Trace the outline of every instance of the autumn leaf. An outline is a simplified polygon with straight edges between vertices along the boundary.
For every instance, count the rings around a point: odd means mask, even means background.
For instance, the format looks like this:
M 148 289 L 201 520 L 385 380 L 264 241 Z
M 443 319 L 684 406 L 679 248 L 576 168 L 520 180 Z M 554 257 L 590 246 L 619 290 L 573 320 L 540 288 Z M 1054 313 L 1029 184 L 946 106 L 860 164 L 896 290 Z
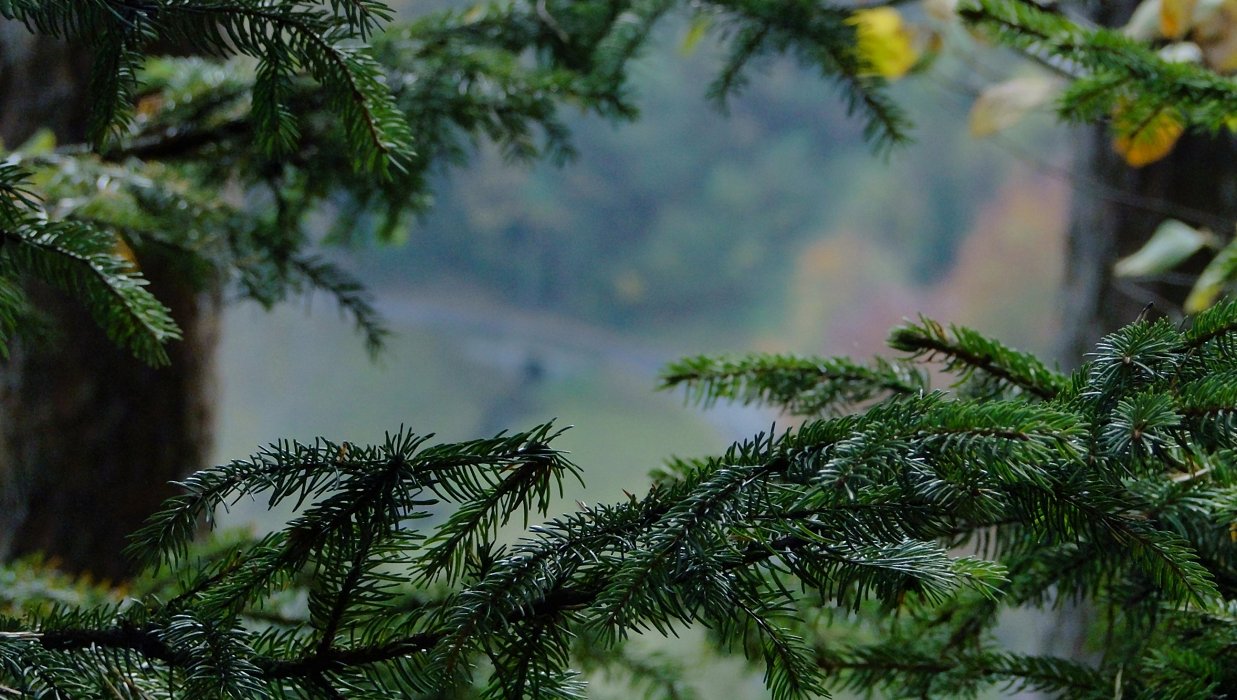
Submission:
M 1133 119 L 1119 107 L 1114 117 L 1114 129 L 1117 135 L 1113 143 L 1114 148 L 1132 167 L 1140 167 L 1159 160 L 1169 154 L 1184 131 L 1184 125 L 1176 110 L 1169 108 L 1162 108 L 1150 116 L 1139 120 Z
M 1191 28 L 1196 0 L 1160 0 L 1160 31 L 1163 36 L 1170 39 L 1182 39 Z
M 888 7 L 855 11 L 846 22 L 856 27 L 857 52 L 869 73 L 892 79 L 903 77 L 918 61 L 918 53 L 914 48 L 912 35 L 898 10 Z
M 1139 277 L 1159 274 L 1169 271 L 1193 255 L 1204 247 L 1215 244 L 1215 237 L 1211 232 L 1197 229 L 1177 220 L 1170 219 L 1162 222 L 1154 233 L 1138 251 L 1118 261 L 1114 267 L 1114 274 L 1119 277 Z
M 1031 76 L 1013 79 L 990 86 L 982 92 L 970 110 L 969 119 L 969 128 L 972 135 L 978 137 L 988 136 L 1013 125 L 1029 112 L 1045 103 L 1058 94 L 1063 83 L 1058 80 L 1044 76 Z
M 1198 276 L 1193 287 L 1184 303 L 1183 308 L 1187 313 L 1198 313 L 1214 304 L 1237 274 L 1237 239 L 1234 239 L 1221 249 Z
M 156 114 L 163 109 L 166 100 L 163 95 L 157 93 L 141 97 L 137 104 L 136 111 L 137 116 L 142 119 L 148 119 Z
M 116 235 L 113 244 L 113 253 L 117 256 L 124 259 L 129 262 L 135 271 L 140 269 L 140 265 L 136 253 L 126 240 L 121 235 Z
M 697 14 L 693 18 L 683 39 L 680 46 L 680 54 L 687 56 L 692 55 L 695 51 L 700 42 L 707 34 L 711 26 L 711 19 L 708 15 L 702 14 Z

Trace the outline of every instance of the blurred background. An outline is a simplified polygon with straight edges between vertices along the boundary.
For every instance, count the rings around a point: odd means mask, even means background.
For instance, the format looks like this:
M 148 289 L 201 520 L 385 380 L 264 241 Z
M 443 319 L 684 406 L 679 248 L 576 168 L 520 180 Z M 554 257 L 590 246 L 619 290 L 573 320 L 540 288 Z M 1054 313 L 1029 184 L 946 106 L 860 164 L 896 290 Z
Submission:
M 276 436 L 368 441 L 402 425 L 455 440 L 555 419 L 574 426 L 566 441 L 589 476 L 588 498 L 613 499 L 669 455 L 712 452 L 768 426 L 777 416 L 722 405 L 704 412 L 684 405 L 681 397 L 656 392 L 656 371 L 669 360 L 693 353 L 772 351 L 864 358 L 883 351 L 886 332 L 903 318 L 921 314 L 979 329 L 1020 348 L 1050 355 L 1056 350 L 1064 233 L 1070 188 L 1068 140 L 1048 114 L 995 137 L 976 139 L 966 129 L 975 69 L 945 55 L 932 69 L 898 83 L 895 96 L 916 119 L 916 143 L 875 156 L 829 86 L 787 61 L 770 62 L 723 115 L 702 92 L 717 64 L 706 45 L 684 50 L 687 27 L 670 25 L 635 70 L 634 90 L 643 112 L 638 122 L 618 125 L 582 117 L 572 123 L 578 157 L 562 166 L 509 164 L 497 153 L 482 150 L 469 166 L 440 177 L 431 214 L 408 229 L 401 245 L 364 244 L 337 251 L 339 260 L 367 282 L 395 335 L 376 363 L 326 297 L 265 312 L 250 303 L 229 306 L 221 363 L 219 461 L 247 453 Z
M 655 392 L 658 368 L 683 354 L 760 350 L 864 358 L 883 351 L 885 334 L 903 318 L 921 314 L 979 329 L 1022 349 L 1053 355 L 1057 343 L 1070 165 L 1065 131 L 1044 114 L 996 137 L 977 139 L 968 132 L 967 115 L 978 89 L 976 67 L 946 54 L 930 70 L 899 82 L 895 96 L 916 119 L 916 144 L 876 157 L 828 85 L 788 61 L 769 62 L 724 115 L 707 102 L 703 90 L 717 64 L 708 45 L 686 50 L 689 27 L 671 23 L 634 73 L 642 119 L 618 126 L 582 117 L 572 123 L 578 157 L 561 167 L 510 165 L 497 153 L 482 151 L 468 167 L 439 178 L 435 205 L 398 246 L 363 245 L 337 254 L 369 286 L 395 335 L 376 363 L 326 297 L 265 312 L 250 303 L 228 308 L 221 355 L 217 463 L 244 456 L 277 437 L 373 442 L 402 425 L 449 440 L 479 437 L 551 420 L 573 427 L 560 442 L 583 468 L 587 487 L 570 484 L 558 512 L 574 509 L 573 500 L 613 502 L 647 487 L 647 474 L 667 457 L 706 455 L 782 421 L 767 411 L 722 405 L 706 410 L 685 406 L 681 396 Z M 761 678 L 732 661 L 701 660 L 704 697 L 765 697 Z M 239 504 L 230 523 L 265 528 L 262 504 Z M 1010 634 L 1033 646 L 1043 634 L 1028 618 L 1012 625 Z M 694 645 L 674 651 L 706 656 Z

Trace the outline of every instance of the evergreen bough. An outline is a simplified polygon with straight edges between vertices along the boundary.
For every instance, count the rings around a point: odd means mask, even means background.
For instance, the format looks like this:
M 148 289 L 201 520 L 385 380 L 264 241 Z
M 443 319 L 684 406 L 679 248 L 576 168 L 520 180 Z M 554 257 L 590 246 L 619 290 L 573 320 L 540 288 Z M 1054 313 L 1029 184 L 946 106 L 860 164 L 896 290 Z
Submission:
M 622 669 L 650 696 L 680 697 L 686 690 L 674 660 L 627 649 L 631 634 L 704 625 L 718 646 L 763 665 L 774 697 L 813 696 L 834 685 L 910 696 L 967 695 L 990 683 L 1078 697 L 1213 697 L 1237 692 L 1235 429 L 1237 425 L 1237 305 L 1227 302 L 1184 325 L 1140 321 L 1104 339 L 1083 369 L 1066 376 L 972 331 L 922 320 L 895 331 L 890 344 L 908 358 L 874 363 L 785 357 L 691 358 L 668 368 L 664 380 L 698 400 L 762 401 L 806 418 L 800 426 L 733 445 L 723 456 L 669 462 L 643 497 L 592 507 L 533 526 L 514 544 L 499 545 L 498 528 L 545 518 L 558 483 L 580 472 L 556 447 L 553 426 L 464 443 L 431 445 L 428 437 L 400 430 L 381 445 L 276 443 L 252 458 L 196 473 L 135 538 L 129 555 L 148 570 L 119 601 L 115 590 L 57 576 L 36 560 L 1 567 L 0 693 L 33 697 L 339 697 L 408 696 L 569 697 L 581 693 L 580 671 Z M 302 223 L 329 202 L 336 212 L 333 239 L 351 239 L 359 219 L 378 207 L 385 239 L 429 202 L 428 175 L 489 138 L 513 158 L 566 157 L 571 149 L 558 109 L 571 104 L 615 119 L 634 117 L 625 71 L 659 21 L 682 5 L 671 0 L 535 0 L 437 14 L 377 33 L 389 16 L 385 3 L 364 0 L 0 0 L 0 14 L 36 32 L 84 44 L 94 52 L 87 144 L 9 143 L 0 163 L 0 348 L 37 325 L 21 284 L 33 277 L 80 299 L 114 340 L 154 364 L 180 332 L 140 275 L 143 259 L 172 259 L 187 279 L 230 282 L 235 294 L 268 304 L 316 287 L 333 293 L 375 349 L 385 333 L 359 284 L 319 257 Z M 1232 81 L 1023 0 L 979 0 L 961 8 L 963 19 L 1072 76 L 1058 107 L 1066 118 L 1147 121 L 1167 109 L 1184 125 L 1213 132 L 1227 125 L 1237 100 Z M 688 7 L 720 40 L 726 55 L 710 94 L 721 100 L 741 87 L 749 64 L 763 56 L 789 54 L 835 81 L 878 149 L 906 139 L 907 122 L 855 44 L 854 7 L 801 0 L 704 0 Z M 1094 640 L 1099 662 L 1027 656 L 999 648 L 990 633 L 1003 610 L 1084 600 L 1101 613 Z M 189 544 L 200 522 L 245 496 L 296 506 L 293 521 L 267 536 Z M 952 392 L 933 391 L 915 359 L 935 359 L 959 380 Z M 219 182 L 234 182 L 245 196 L 220 197 Z M 191 56 L 152 58 L 160 46 Z
M 554 490 L 581 472 L 554 444 L 561 431 L 549 425 L 483 440 L 441 445 L 402 429 L 372 448 L 343 442 L 277 443 L 244 460 L 195 473 L 134 538 L 128 554 L 149 571 L 122 600 L 66 603 L 71 594 L 10 593 L 0 630 L 0 687 L 30 697 L 454 697 L 537 698 L 582 696 L 580 669 L 632 671 L 648 697 L 680 697 L 686 686 L 673 660 L 626 649 L 632 634 L 706 627 L 715 645 L 765 667 L 765 683 L 776 698 L 815 697 L 840 687 L 911 697 L 968 696 L 989 685 L 1083 698 L 1220 698 L 1237 687 L 1237 302 L 1226 302 L 1176 328 L 1167 321 L 1138 321 L 1103 339 L 1084 366 L 1067 376 L 975 332 L 923 319 L 894 330 L 890 342 L 908 357 L 872 363 L 777 356 L 690 358 L 667 368 L 665 383 L 704 403 L 717 398 L 764 402 L 790 412 L 809 411 L 800 425 L 732 445 L 722 456 L 668 462 L 645 494 L 545 520 Z M 1005 610 L 1057 605 L 1082 600 L 1097 612 L 1091 633 L 1096 662 L 1021 654 L 999 647 L 991 633 Z M 293 519 L 267 536 L 190 545 L 200 523 L 243 497 L 296 506 Z M 919 362 L 931 360 L 958 381 L 949 391 L 931 390 Z M 516 522 L 527 530 L 515 543 L 499 544 L 499 529 Z
M 654 25 L 681 3 L 542 0 L 480 5 L 466 12 L 444 11 L 390 27 L 387 4 L 370 0 L 144 0 L 140 2 L 37 0 L 1 0 L 0 17 L 23 22 L 31 31 L 88 46 L 94 56 L 87 143 L 55 144 L 42 135 L 0 150 L 0 350 L 32 317 L 19 282 L 32 278 L 51 283 L 78 297 L 113 340 L 150 364 L 167 362 L 163 344 L 180 336 L 165 307 L 146 289 L 142 262 L 168 259 L 201 287 L 222 283 L 236 296 L 271 305 L 294 293 L 325 289 L 353 317 L 371 349 L 377 350 L 385 331 L 359 284 L 323 259 L 303 225 L 310 214 L 329 214 L 332 240 L 353 241 L 361 228 L 374 228 L 379 239 L 393 240 L 431 200 L 430 176 L 445 165 L 461 162 L 482 139 L 494 142 L 512 159 L 569 158 L 569 133 L 558 112 L 566 105 L 618 120 L 637 115 L 627 84 L 627 66 L 647 43 Z M 840 82 L 849 103 L 860 112 L 875 143 L 884 146 L 906 138 L 906 120 L 855 51 L 849 10 L 806 2 L 725 2 L 694 4 L 692 11 L 709 16 L 729 54 L 710 93 L 721 101 L 740 87 L 748 64 L 763 55 L 792 54 Z M 219 183 L 237 184 L 247 196 L 220 197 Z M 169 47 L 189 57 L 169 58 L 156 53 Z M 378 226 L 360 226 L 377 212 Z
M 0 147 L 0 352 L 32 319 L 20 282 L 32 278 L 51 283 L 80 299 L 110 336 L 149 364 L 167 361 L 163 345 L 180 337 L 173 318 L 145 286 L 142 262 L 169 259 L 202 287 L 223 284 L 233 295 L 271 305 L 290 295 L 320 288 L 337 299 L 376 351 L 385 331 L 357 282 L 324 260 L 303 225 L 310 214 L 328 214 L 334 241 L 351 241 L 369 229 L 381 240 L 398 240 L 409 216 L 424 211 L 431 198 L 430 175 L 448 164 L 460 163 L 480 140 L 494 141 L 511 159 L 570 157 L 569 133 L 558 112 L 567 105 L 617 120 L 637 115 L 626 73 L 664 17 L 686 13 L 719 43 L 723 57 L 707 93 L 720 104 L 743 87 L 752 65 L 769 56 L 790 56 L 837 84 L 846 105 L 862 119 L 867 138 L 880 151 L 908 139 L 909 122 L 856 40 L 856 12 L 879 6 L 797 0 L 516 0 L 430 14 L 392 26 L 390 9 L 377 0 L 99 0 L 0 0 L 0 17 L 19 21 L 32 31 L 87 46 L 93 57 L 87 143 L 54 144 L 42 137 Z M 1166 113 L 1184 127 L 1213 132 L 1230 127 L 1237 94 L 1233 80 L 1192 64 L 1173 62 L 1119 33 L 1078 22 L 1026 0 L 969 0 L 958 9 L 963 20 L 1071 76 L 1071 86 L 1057 104 L 1063 118 L 1097 122 L 1119 111 L 1122 124 L 1146 124 Z M 219 182 L 236 184 L 248 197 L 219 197 Z M 185 58 L 159 56 L 170 47 Z

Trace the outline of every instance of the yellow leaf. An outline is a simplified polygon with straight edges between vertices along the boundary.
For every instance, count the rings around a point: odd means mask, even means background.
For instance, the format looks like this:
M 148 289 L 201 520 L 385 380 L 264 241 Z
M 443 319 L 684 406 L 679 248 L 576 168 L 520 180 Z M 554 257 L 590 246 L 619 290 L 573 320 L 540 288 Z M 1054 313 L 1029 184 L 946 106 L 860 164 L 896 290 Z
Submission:
M 1172 39 L 1182 39 L 1191 27 L 1196 0 L 1160 0 L 1160 31 L 1163 36 Z
M 711 24 L 711 20 L 708 15 L 698 14 L 693 17 L 680 46 L 680 52 L 684 55 L 690 55 L 694 53 L 700 41 L 706 36 Z
M 1184 125 L 1174 110 L 1167 108 L 1158 111 L 1151 116 L 1140 121 L 1133 121 L 1123 117 L 1120 109 L 1114 117 L 1114 128 L 1117 134 L 1113 144 L 1114 149 L 1133 167 L 1140 167 L 1159 160 L 1169 154 L 1184 131 Z
M 1200 6 L 1199 11 L 1196 15 L 1193 37 L 1202 49 L 1205 64 L 1224 75 L 1237 71 L 1237 0 L 1213 0 Z
M 131 263 L 134 270 L 141 269 L 135 252 L 125 239 L 118 235 L 114 238 L 113 251 L 117 256 L 122 258 Z
M 141 118 L 148 118 L 156 114 L 163 108 L 165 101 L 163 96 L 157 93 L 141 97 L 143 98 L 139 99 L 136 110 L 137 116 Z
M 889 79 L 895 79 L 904 76 L 915 64 L 919 57 L 913 46 L 913 37 L 903 21 L 901 14 L 889 6 L 855 11 L 846 22 L 856 27 L 857 54 L 865 65 L 868 73 L 882 76 Z
M 970 110 L 969 126 L 972 136 L 982 137 L 990 135 L 1013 125 L 1029 112 L 1045 103 L 1058 93 L 1062 85 L 1061 81 L 1043 76 L 1031 76 L 1010 80 L 990 86 L 982 92 Z

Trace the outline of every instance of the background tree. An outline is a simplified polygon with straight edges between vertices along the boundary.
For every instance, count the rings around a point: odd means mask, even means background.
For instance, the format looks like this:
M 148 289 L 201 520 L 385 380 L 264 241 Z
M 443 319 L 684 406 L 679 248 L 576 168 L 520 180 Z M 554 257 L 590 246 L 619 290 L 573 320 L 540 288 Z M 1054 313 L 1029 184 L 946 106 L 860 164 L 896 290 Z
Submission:
M 48 122 L 61 129 L 59 145 L 50 153 L 24 147 L 7 184 L 14 194 L 29 188 L 26 169 L 40 167 L 74 176 L 53 178 L 61 190 L 39 191 L 44 206 L 30 206 L 15 195 L 7 203 L 29 223 L 52 211 L 96 231 L 96 261 L 128 280 L 150 277 L 182 325 L 176 331 L 138 284 L 129 288 L 153 316 L 108 316 L 101 306 L 105 291 L 95 290 L 95 319 L 104 321 L 105 335 L 51 307 L 55 297 L 34 288 L 23 299 L 60 318 L 58 350 L 17 348 L 6 365 L 4 474 L 15 546 L 55 553 L 70 567 L 119 576 L 121 563 L 68 527 L 61 513 L 72 512 L 100 523 L 96 536 L 115 545 L 165 494 L 139 485 L 164 482 L 199 466 L 210 437 L 210 364 L 221 288 L 270 304 L 296 288 L 324 287 L 337 294 L 376 344 L 381 330 L 354 282 L 311 256 L 301 222 L 324 198 L 348 189 L 353 206 L 342 212 L 338 228 L 345 231 L 364 205 L 384 210 L 384 236 L 427 202 L 426 175 L 435 164 L 461 159 L 471 139 L 488 136 L 517 159 L 568 153 L 564 130 L 554 113 L 560 103 L 573 103 L 615 118 L 635 114 L 623 93 L 626 63 L 671 4 L 624 9 L 623 4 L 518 5 L 430 17 L 386 35 L 371 57 L 346 42 L 367 37 L 386 16 L 383 3 L 332 3 L 330 12 L 313 9 L 312 3 L 160 4 L 120 10 L 63 3 L 9 2 L 0 11 L 41 35 L 36 42 L 5 42 L 14 69 L 34 61 L 67 67 L 87 44 L 96 54 L 90 85 L 68 82 L 17 97 L 20 84 L 8 82 L 16 109 L 36 99 L 65 115 L 84 112 L 85 122 Z M 721 3 L 705 9 L 738 33 L 715 90 L 719 99 L 739 85 L 745 64 L 757 54 L 793 52 L 843 81 L 848 98 L 864 114 L 874 139 L 884 145 L 904 136 L 902 116 L 880 92 L 881 80 L 863 73 L 844 10 Z M 141 68 L 146 51 L 171 45 L 188 54 L 243 54 L 259 62 L 230 77 L 202 62 L 182 61 Z M 165 364 L 164 338 L 180 337 L 171 369 L 151 369 L 101 346 L 106 336 L 158 364 Z M 181 194 L 233 182 L 252 198 L 219 206 Z M 19 146 L 36 122 L 9 119 L 6 143 Z M 100 493 L 109 493 L 107 515 L 89 515 Z M 173 187 L 145 186 L 155 174 L 179 179 Z M 104 236 L 124 243 L 119 253 L 97 247 Z M 89 211 L 56 212 L 57 204 L 68 200 Z M 343 116 L 341 135 L 322 113 Z M 314 83 L 336 91 L 321 99 L 310 87 Z M 518 58 L 530 50 L 541 58 L 534 66 Z M 168 234 L 187 225 L 194 241 Z M 54 280 L 81 288 L 81 278 Z M 129 269 L 131 251 L 143 273 Z M 147 218 L 134 226 L 134 209 Z
M 1134 285 L 1114 277 L 1114 263 L 1143 247 L 1167 217 L 1213 232 L 1223 242 L 1231 241 L 1237 219 L 1237 138 L 1231 128 L 1210 134 L 1186 133 L 1164 158 L 1134 168 L 1112 147 L 1113 135 L 1108 125 L 1098 125 L 1079 133 L 1078 182 L 1073 201 L 1067 258 L 1066 311 L 1063 357 L 1077 357 L 1097 339 L 1138 315 L 1146 304 L 1155 301 L 1162 312 L 1181 313 L 1206 256 L 1196 255 L 1181 272 L 1193 273 L 1185 280 L 1156 277 L 1140 280 Z M 1143 5 L 1140 34 L 1161 44 L 1191 42 L 1208 48 L 1198 57 L 1219 70 L 1233 70 L 1232 38 L 1237 9 L 1232 3 L 1122 2 L 1096 3 L 1088 15 L 1101 26 L 1130 27 L 1135 14 Z M 1230 114 L 1237 113 L 1237 103 L 1226 107 Z
M 779 696 L 816 692 L 826 670 L 851 671 L 864 687 L 883 677 L 920 693 L 966 687 L 995 676 L 1046 688 L 1094 693 L 1209 693 L 1225 687 L 1231 568 L 1225 549 L 1232 520 L 1230 339 L 1237 311 L 1226 305 L 1185 330 L 1144 322 L 1106 339 L 1087 368 L 1070 379 L 981 337 L 927 322 L 894 334 L 897 348 L 945 358 L 968 382 L 957 398 L 928 393 L 912 366 L 758 358 L 732 365 L 702 359 L 673 368 L 669 381 L 697 386 L 704 396 L 771 396 L 808 413 L 875 399 L 872 409 L 737 446 L 719 459 L 680 463 L 648 496 L 558 521 L 510 553 L 491 543 L 494 524 L 544 506 L 551 485 L 574 468 L 552 449 L 553 429 L 435 448 L 403 432 L 381 448 L 277 445 L 252 460 L 201 473 L 139 536 L 138 559 L 180 569 L 166 590 L 137 604 L 33 612 L 4 622 L 0 656 L 9 687 L 20 693 L 97 695 L 123 686 L 129 694 L 320 694 L 452 691 L 469 686 L 463 671 L 481 658 L 491 664 L 490 695 L 543 696 L 571 691 L 569 638 L 580 631 L 600 635 L 577 659 L 624 664 L 622 657 L 598 658 L 633 630 L 700 621 L 717 629 L 724 643 L 768 664 L 768 683 Z M 143 243 L 173 248 L 186 276 L 218 274 L 253 297 L 270 302 L 300 284 L 331 288 L 373 339 L 379 332 L 352 282 L 309 257 L 297 226 L 311 195 L 326 196 L 325 179 L 360 170 L 344 183 L 398 215 L 419 175 L 406 146 L 413 134 L 370 60 L 350 42 L 366 25 L 341 2 L 337 15 L 287 2 L 280 10 L 236 4 L 246 22 L 184 4 L 114 13 L 5 4 L 43 31 L 100 36 L 101 88 L 93 129 L 98 156 L 30 146 L 8 158 L 0 185 L 6 273 L 2 328 L 10 335 L 28 319 L 27 299 L 12 281 L 25 274 L 69 289 L 114 340 L 156 363 L 176 328 L 134 274 Z M 964 9 L 962 16 L 1025 50 L 1067 58 L 1085 70 L 1061 102 L 1067 116 L 1159 114 L 1167 91 L 1184 122 L 1215 131 L 1226 126 L 1234 85 L 1200 68 L 1171 62 L 1112 32 L 1085 29 L 1036 7 L 992 2 Z M 526 43 L 500 47 L 509 58 L 539 46 L 552 58 L 548 87 L 605 105 L 608 49 L 627 57 L 631 37 L 602 22 L 595 55 L 571 45 L 597 18 L 543 5 L 425 23 L 409 45 L 379 43 L 377 48 L 437 58 L 458 32 L 471 41 L 530 26 Z M 718 4 L 721 17 L 759 28 L 736 47 L 730 73 L 762 50 L 838 48 L 807 54 L 841 74 L 880 137 L 895 138 L 898 122 L 874 89 L 871 16 L 797 5 L 771 16 L 750 5 Z M 1064 585 L 1114 611 L 1106 664 L 1097 671 L 1064 661 L 1011 656 L 984 646 L 996 590 L 1010 603 L 1033 602 Z M 235 495 L 268 491 L 272 504 L 297 495 L 311 503 L 286 529 L 257 542 L 243 542 L 200 565 L 181 555 L 198 521 Z M 126 94 L 139 55 L 126 42 L 165 32 L 171 39 L 206 41 L 229 28 L 222 46 L 253 54 L 258 68 L 237 77 L 195 60 L 146 67 L 147 94 Z M 816 645 L 819 603 L 860 605 L 869 599 L 911 611 L 912 630 L 875 624 L 886 642 L 854 645 L 837 654 Z M 202 195 L 201 185 L 226 175 L 243 184 L 262 183 L 272 206 L 266 215 Z M 267 616 L 271 631 L 247 631 L 302 575 L 310 581 L 306 617 Z M 411 525 L 435 499 L 461 506 L 422 546 Z M 398 590 L 408 573 L 456 592 Z M 993 558 L 949 556 L 947 546 L 974 543 Z M 612 18 L 618 28 L 659 15 L 656 7 Z M 154 153 L 186 156 L 161 168 L 134 159 Z M 459 95 L 458 64 L 435 87 Z M 538 93 L 506 83 L 502 99 Z M 115 116 L 135 104 L 132 122 Z

